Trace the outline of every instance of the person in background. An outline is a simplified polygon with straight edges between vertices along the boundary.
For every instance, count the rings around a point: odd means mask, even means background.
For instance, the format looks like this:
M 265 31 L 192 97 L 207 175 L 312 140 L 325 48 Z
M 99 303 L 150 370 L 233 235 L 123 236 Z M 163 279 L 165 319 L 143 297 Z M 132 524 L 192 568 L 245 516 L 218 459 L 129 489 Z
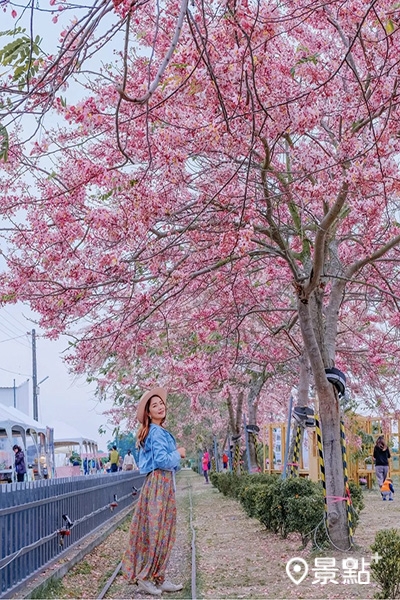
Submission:
M 183 447 L 177 447 L 174 437 L 163 426 L 166 416 L 166 406 L 167 390 L 163 388 L 153 388 L 145 393 L 140 399 L 137 410 L 137 416 L 140 426 L 137 437 L 140 473 L 146 476 L 131 523 L 128 547 L 122 562 L 122 570 L 125 578 L 132 583 L 137 583 L 139 590 L 153 596 L 161 596 L 162 592 L 177 592 L 184 588 L 165 579 L 166 571 L 172 548 L 175 542 L 176 528 L 175 472 L 179 467 L 181 459 L 187 455 Z
M 113 445 L 112 449 L 109 454 L 110 470 L 111 473 L 116 472 L 118 471 L 118 467 L 119 455 L 116 445 Z
M 391 456 L 383 435 L 380 435 L 377 439 L 374 449 L 373 453 L 373 457 L 375 462 L 375 472 L 379 489 L 382 486 L 388 474 L 389 470 L 389 460 Z
M 83 463 L 84 475 L 88 475 L 89 473 L 89 464 L 88 459 L 89 458 L 85 457 Z
M 17 475 L 17 482 L 23 482 L 25 477 L 26 472 L 25 457 L 21 447 L 15 444 L 13 447 L 13 450 L 15 454 L 15 468 Z
M 137 468 L 134 457 L 133 456 L 130 449 L 128 449 L 123 461 L 122 470 L 125 471 L 129 471 L 133 470 Z
M 226 453 L 224 452 L 222 456 L 223 468 L 224 470 L 228 469 L 228 465 L 229 459 Z
M 203 474 L 205 479 L 205 483 L 208 484 L 209 482 L 208 474 L 210 461 L 209 454 L 207 451 L 205 451 L 202 458 L 202 466 Z
M 388 478 L 386 478 L 382 485 L 380 489 L 383 501 L 390 500 L 388 501 L 393 501 L 394 488 L 393 485 L 392 480 L 389 476 Z
M 122 456 L 119 456 L 118 463 L 118 471 L 122 471 L 123 464 L 123 460 Z

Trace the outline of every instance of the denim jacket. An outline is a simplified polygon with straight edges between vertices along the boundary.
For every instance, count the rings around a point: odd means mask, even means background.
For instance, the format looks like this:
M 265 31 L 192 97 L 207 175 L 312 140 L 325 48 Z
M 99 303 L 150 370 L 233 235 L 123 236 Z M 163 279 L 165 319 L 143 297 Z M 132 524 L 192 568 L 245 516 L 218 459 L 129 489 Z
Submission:
M 145 440 L 144 447 L 140 448 L 139 453 L 139 465 L 140 473 L 145 474 L 149 473 L 157 469 L 169 470 L 175 472 L 179 466 L 181 457 L 176 448 L 176 441 L 172 434 L 162 427 L 151 423 L 149 433 Z

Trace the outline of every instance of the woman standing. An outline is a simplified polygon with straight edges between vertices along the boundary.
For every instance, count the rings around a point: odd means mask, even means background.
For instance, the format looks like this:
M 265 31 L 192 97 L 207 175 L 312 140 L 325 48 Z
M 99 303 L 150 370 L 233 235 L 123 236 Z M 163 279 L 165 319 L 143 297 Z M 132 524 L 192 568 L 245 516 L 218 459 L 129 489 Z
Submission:
M 17 482 L 23 482 L 25 478 L 26 470 L 25 460 L 24 453 L 21 447 L 17 445 L 13 445 L 13 450 L 15 454 L 15 468 L 17 475 Z
M 202 466 L 203 474 L 205 479 L 205 483 L 208 484 L 209 482 L 208 474 L 210 463 L 209 452 L 205 451 L 202 457 Z
M 183 585 L 177 585 L 165 580 L 166 569 L 175 540 L 176 522 L 175 474 L 181 459 L 186 457 L 185 448 L 177 448 L 174 437 L 163 426 L 166 416 L 166 406 L 167 390 L 163 388 L 153 388 L 142 396 L 137 409 L 137 419 L 141 423 L 137 436 L 140 472 L 147 475 L 132 520 L 128 548 L 124 557 L 122 568 L 124 575 L 129 581 L 137 583 L 140 590 L 152 595 L 160 596 L 162 592 L 176 592 L 182 589 Z
M 388 474 L 389 470 L 389 460 L 391 456 L 388 448 L 385 442 L 383 434 L 377 438 L 373 453 L 373 457 L 375 462 L 375 472 L 379 488 L 382 486 Z

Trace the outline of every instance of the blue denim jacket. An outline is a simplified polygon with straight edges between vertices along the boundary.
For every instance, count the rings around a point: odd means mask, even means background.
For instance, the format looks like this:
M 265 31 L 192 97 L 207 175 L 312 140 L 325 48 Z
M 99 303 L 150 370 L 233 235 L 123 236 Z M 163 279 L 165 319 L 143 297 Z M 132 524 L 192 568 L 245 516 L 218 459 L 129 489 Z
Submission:
M 144 447 L 139 449 L 139 465 L 140 473 L 145 474 L 152 472 L 156 469 L 160 469 L 172 471 L 176 471 L 179 466 L 181 457 L 176 448 L 176 441 L 172 434 L 162 427 L 151 423 L 148 436 L 145 440 Z

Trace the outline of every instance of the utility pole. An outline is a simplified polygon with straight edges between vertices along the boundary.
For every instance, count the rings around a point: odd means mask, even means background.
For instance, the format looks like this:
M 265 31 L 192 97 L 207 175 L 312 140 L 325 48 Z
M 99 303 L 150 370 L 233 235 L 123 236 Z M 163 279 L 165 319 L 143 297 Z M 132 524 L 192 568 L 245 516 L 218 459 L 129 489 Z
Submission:
M 32 329 L 32 373 L 33 395 L 33 419 L 38 422 L 38 400 L 37 371 L 36 348 L 36 333 L 35 329 Z

